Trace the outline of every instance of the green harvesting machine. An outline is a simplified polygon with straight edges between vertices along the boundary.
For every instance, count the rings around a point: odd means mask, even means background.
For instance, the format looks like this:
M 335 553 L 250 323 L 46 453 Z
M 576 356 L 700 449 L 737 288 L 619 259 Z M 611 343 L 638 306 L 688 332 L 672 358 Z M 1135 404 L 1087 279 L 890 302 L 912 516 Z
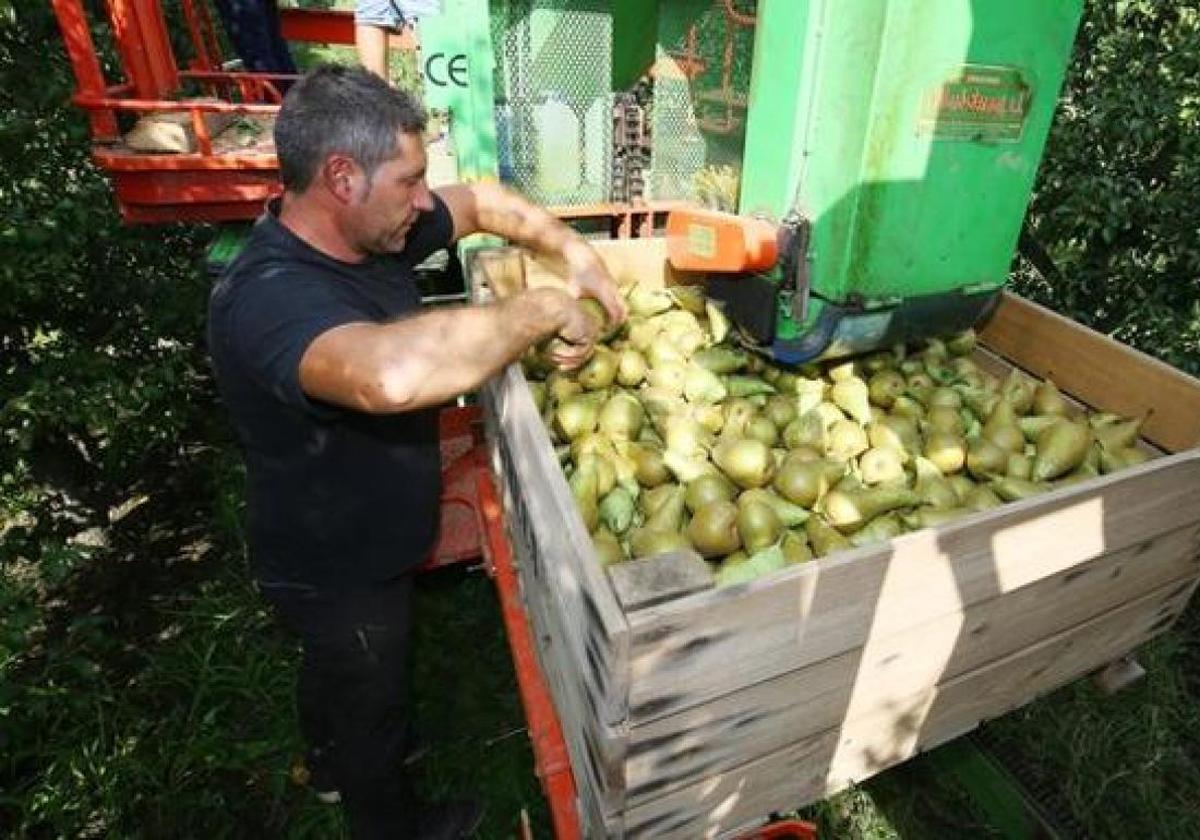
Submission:
M 1005 285 L 1082 12 L 1082 0 L 445 0 L 446 14 L 421 32 L 426 54 L 465 55 L 467 85 L 427 91 L 439 106 L 449 94 L 461 175 L 502 178 L 543 204 L 568 207 L 689 202 L 671 212 L 666 229 L 670 258 L 676 267 L 706 273 L 710 295 L 723 302 L 745 344 L 788 365 L 855 354 L 926 335 L 966 329 L 985 317 Z

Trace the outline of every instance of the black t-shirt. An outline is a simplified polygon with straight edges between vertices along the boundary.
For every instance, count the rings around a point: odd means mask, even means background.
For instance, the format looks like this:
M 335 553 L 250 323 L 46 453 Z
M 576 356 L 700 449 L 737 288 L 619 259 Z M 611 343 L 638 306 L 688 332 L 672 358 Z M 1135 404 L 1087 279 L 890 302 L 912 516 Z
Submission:
M 376 256 L 358 264 L 343 263 L 311 247 L 279 222 L 277 202 L 257 222 L 242 252 L 215 286 L 210 300 L 208 340 L 220 394 L 230 412 L 245 455 L 251 564 L 259 580 L 348 587 L 395 577 L 424 559 L 437 533 L 441 482 L 436 409 L 374 416 L 311 399 L 301 390 L 299 362 L 313 339 L 330 329 L 351 322 L 386 322 L 414 312 L 421 306 L 413 269 L 430 254 L 451 244 L 453 224 L 447 207 L 435 196 L 435 209 L 418 217 L 402 254 Z

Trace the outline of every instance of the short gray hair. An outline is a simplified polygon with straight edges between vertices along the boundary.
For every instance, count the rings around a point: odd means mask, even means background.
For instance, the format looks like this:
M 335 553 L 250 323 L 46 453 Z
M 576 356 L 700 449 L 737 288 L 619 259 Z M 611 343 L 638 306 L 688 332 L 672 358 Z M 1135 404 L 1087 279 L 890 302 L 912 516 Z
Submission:
M 370 178 L 381 164 L 395 156 L 399 131 L 420 136 L 426 128 L 427 114 L 413 96 L 392 86 L 374 74 L 361 68 L 334 64 L 323 64 L 313 69 L 291 87 L 283 102 L 275 124 L 274 136 L 282 183 L 287 190 L 301 194 L 311 184 L 327 156 L 332 153 L 342 153 L 353 159 Z

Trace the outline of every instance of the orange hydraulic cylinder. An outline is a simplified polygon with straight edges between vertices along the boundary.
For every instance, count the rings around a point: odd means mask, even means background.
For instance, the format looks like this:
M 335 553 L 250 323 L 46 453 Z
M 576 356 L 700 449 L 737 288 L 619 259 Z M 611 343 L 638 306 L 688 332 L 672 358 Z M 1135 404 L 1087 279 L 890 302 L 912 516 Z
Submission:
M 674 268 L 685 271 L 746 273 L 765 271 L 774 266 L 778 258 L 777 226 L 764 220 L 697 208 L 686 208 L 672 211 L 668 217 L 666 231 L 668 258 Z

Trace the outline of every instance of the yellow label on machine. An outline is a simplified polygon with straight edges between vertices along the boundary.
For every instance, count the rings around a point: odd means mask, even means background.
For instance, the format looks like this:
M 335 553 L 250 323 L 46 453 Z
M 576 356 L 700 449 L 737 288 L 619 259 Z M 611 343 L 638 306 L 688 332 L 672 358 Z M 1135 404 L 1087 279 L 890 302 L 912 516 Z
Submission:
M 687 234 L 688 250 L 695 255 L 707 259 L 712 259 L 716 257 L 717 251 L 717 234 L 715 229 L 707 224 L 692 223 L 688 225 Z

